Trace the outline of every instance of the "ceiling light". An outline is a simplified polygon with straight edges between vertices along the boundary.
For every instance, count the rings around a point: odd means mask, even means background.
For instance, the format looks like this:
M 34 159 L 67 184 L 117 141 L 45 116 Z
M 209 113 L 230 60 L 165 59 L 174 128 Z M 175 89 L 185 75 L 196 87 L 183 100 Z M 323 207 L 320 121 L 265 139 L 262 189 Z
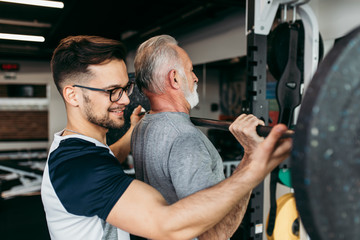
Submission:
M 38 28 L 51 28 L 52 25 L 49 23 L 43 23 L 36 21 L 22 21 L 16 20 L 4 19 L 0 19 L 0 24 L 10 25 L 19 26 L 37 27 Z
M 38 6 L 46 7 L 59 8 L 63 8 L 65 3 L 57 1 L 38 0 L 0 0 L 0 2 L 4 2 L 13 3 L 22 4 Z
M 13 40 L 27 41 L 36 42 L 44 42 L 45 40 L 45 38 L 41 36 L 28 35 L 14 34 L 0 33 L 0 39 Z

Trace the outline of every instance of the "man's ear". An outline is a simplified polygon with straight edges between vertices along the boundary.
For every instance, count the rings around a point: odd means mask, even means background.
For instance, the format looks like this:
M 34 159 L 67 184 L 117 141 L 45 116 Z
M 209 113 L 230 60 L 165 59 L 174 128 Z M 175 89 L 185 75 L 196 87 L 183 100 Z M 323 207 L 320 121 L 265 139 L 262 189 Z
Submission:
M 63 88 L 63 96 L 66 102 L 71 105 L 75 107 L 79 106 L 78 95 L 75 90 L 75 87 L 71 86 L 72 85 L 68 85 Z
M 178 75 L 176 70 L 174 69 L 172 69 L 168 74 L 168 81 L 170 86 L 175 89 L 179 89 L 180 88 L 180 84 L 177 78 L 176 78 Z

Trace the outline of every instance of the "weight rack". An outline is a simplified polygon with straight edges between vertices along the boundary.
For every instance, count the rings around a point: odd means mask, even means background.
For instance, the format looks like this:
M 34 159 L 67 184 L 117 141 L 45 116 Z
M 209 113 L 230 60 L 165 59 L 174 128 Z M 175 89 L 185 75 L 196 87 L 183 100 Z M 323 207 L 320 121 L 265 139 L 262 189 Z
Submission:
M 267 37 L 269 33 L 280 5 L 295 4 L 302 1 L 300 0 L 247 0 L 246 5 L 246 13 L 247 59 L 247 100 L 242 104 L 243 112 L 252 114 L 261 119 L 268 125 L 269 119 L 269 107 L 266 98 L 266 86 L 267 80 L 266 76 L 267 52 Z M 307 61 L 304 62 L 304 83 L 302 87 L 302 94 L 306 88 L 317 68 L 319 58 L 318 53 L 319 33 L 317 20 L 311 8 L 306 4 L 302 4 L 297 7 L 299 15 L 303 21 L 306 37 L 305 42 L 304 57 Z M 264 204 L 264 188 L 267 187 L 263 182 L 254 189 L 249 203 L 250 217 L 250 236 L 249 240 L 262 240 L 265 227 L 264 220 L 265 213 Z M 295 110 L 294 119 L 297 119 L 299 107 Z

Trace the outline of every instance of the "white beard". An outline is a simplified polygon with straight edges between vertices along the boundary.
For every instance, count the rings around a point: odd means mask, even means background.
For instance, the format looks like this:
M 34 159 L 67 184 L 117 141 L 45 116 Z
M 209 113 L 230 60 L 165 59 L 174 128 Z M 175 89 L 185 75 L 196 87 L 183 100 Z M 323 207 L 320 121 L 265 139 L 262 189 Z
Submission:
M 194 87 L 193 92 L 190 92 L 190 90 L 188 86 L 186 86 L 186 88 L 184 92 L 184 95 L 189 104 L 191 108 L 191 109 L 195 107 L 199 102 L 199 96 L 197 92 L 197 83 L 194 83 Z

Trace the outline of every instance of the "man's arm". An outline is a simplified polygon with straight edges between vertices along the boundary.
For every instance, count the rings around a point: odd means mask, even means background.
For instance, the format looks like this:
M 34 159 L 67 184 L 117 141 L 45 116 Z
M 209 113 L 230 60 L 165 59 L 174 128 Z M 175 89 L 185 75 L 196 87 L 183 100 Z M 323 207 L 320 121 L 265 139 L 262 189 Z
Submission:
M 212 228 L 207 231 L 198 237 L 199 240 L 226 240 L 230 238 L 235 232 L 238 228 L 241 223 L 246 212 L 251 193 L 250 191 L 246 196 L 243 197 L 237 205 L 231 211 L 228 215 L 227 214 L 223 220 L 222 220 Z
M 197 236 L 211 228 L 220 221 L 255 187 L 281 162 L 287 158 L 290 152 L 292 143 L 291 139 L 284 139 L 280 140 L 281 134 L 287 130 L 286 126 L 282 125 L 277 125 L 273 129 L 268 137 L 259 145 L 250 161 L 246 164 L 239 164 L 238 169 L 233 175 L 216 185 L 210 188 L 200 191 L 181 200 L 169 206 L 158 191 L 146 184 L 136 180 L 133 181 L 125 192 L 115 205 L 106 219 L 110 224 L 136 235 L 154 239 L 189 239 Z M 235 124 L 232 128 L 233 133 L 237 136 L 241 128 Z
M 135 108 L 130 118 L 130 123 L 131 123 L 130 127 L 126 133 L 117 141 L 111 145 L 109 146 L 111 150 L 119 161 L 121 163 L 126 159 L 130 152 L 130 145 L 132 132 L 135 126 L 142 117 L 143 116 L 139 116 L 142 107 L 140 105 L 136 108 Z
M 172 150 L 169 157 L 168 165 L 170 178 L 176 193 L 179 199 L 185 198 L 187 196 L 198 191 L 212 186 L 218 183 L 223 177 L 223 166 L 220 159 L 215 158 L 202 139 L 193 135 L 183 134 L 172 144 Z M 247 208 L 248 199 L 249 193 L 235 208 L 231 210 L 227 216 L 212 228 L 207 231 L 197 238 L 201 240 L 228 240 L 238 228 Z
M 250 191 L 229 214 L 220 222 L 211 229 L 199 236 L 199 240 L 224 240 L 228 239 L 232 236 L 239 226 L 246 212 L 251 193 Z M 239 139 L 240 143 L 244 149 L 244 156 L 242 160 L 242 164 L 247 164 L 253 153 L 256 148 L 264 139 L 263 137 L 259 137 L 253 129 L 258 125 L 264 125 L 264 121 L 260 120 L 253 115 L 249 115 L 241 114 L 234 122 L 239 123 L 242 129 L 242 135 Z M 250 131 L 245 130 L 250 128 Z

